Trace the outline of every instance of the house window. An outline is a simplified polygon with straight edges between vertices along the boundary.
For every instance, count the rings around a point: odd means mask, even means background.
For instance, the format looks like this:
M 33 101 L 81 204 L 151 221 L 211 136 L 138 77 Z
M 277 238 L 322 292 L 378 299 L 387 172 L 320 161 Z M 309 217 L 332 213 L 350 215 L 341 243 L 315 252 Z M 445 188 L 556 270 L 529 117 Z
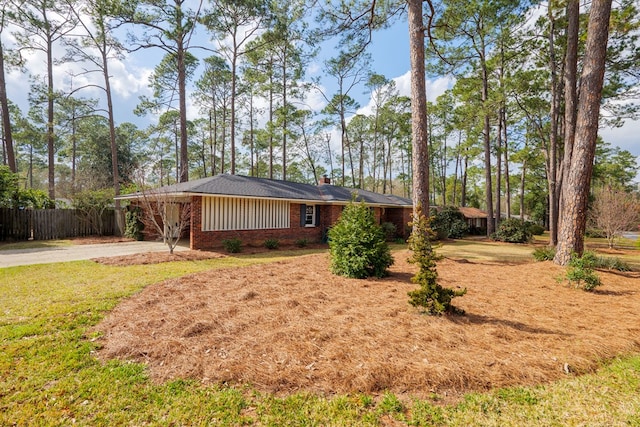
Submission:
M 248 199 L 221 197 L 202 197 L 202 231 L 219 231 L 242 230 L 273 229 L 290 228 L 290 205 L 288 201 L 268 199 Z
M 314 205 L 306 205 L 305 212 L 305 224 L 304 222 L 305 227 L 312 227 L 316 226 L 315 222 L 316 214 L 316 206 Z

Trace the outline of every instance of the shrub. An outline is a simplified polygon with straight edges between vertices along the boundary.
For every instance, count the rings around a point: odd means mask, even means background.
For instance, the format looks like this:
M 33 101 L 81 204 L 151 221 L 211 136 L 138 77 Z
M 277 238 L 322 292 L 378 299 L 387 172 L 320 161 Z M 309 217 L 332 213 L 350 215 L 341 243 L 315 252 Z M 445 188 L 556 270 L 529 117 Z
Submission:
M 501 221 L 497 230 L 494 235 L 495 240 L 512 243 L 525 243 L 530 241 L 532 237 L 532 234 L 526 222 L 517 218 L 511 218 Z
M 390 222 L 384 222 L 380 225 L 386 237 L 387 242 L 388 241 L 393 241 L 396 234 L 396 232 L 397 228 L 395 224 Z
M 105 189 L 101 190 L 91 190 L 80 192 L 75 194 L 72 205 L 78 212 L 79 218 L 89 224 L 97 235 L 103 236 L 104 222 L 103 215 L 106 210 L 113 207 L 113 200 L 114 194 L 112 189 Z
M 606 233 L 602 230 L 594 228 L 587 228 L 585 231 L 585 237 L 594 238 L 606 238 Z
M 300 238 L 295 241 L 295 245 L 300 248 L 303 248 L 307 246 L 308 244 L 308 240 L 305 238 Z
M 433 218 L 430 223 L 432 229 L 437 235 L 438 239 L 453 238 L 460 238 L 469 233 L 469 227 L 463 215 L 457 207 L 447 206 L 438 211 L 434 209 L 432 213 Z
M 622 272 L 631 271 L 630 266 L 619 258 L 614 258 L 599 256 L 595 258 L 594 268 L 600 268 L 604 269 L 620 271 Z
M 20 179 L 18 174 L 11 172 L 8 166 L 4 165 L 0 165 L 0 207 L 15 208 L 51 209 L 55 207 L 55 201 L 50 199 L 45 191 L 33 189 L 21 189 L 19 183 Z
M 264 241 L 264 244 L 265 248 L 272 250 L 278 248 L 280 243 L 279 244 L 279 240 L 274 238 L 269 238 Z
M 543 246 L 545 247 L 540 247 L 535 249 L 533 253 L 533 256 L 535 260 L 539 262 L 544 261 L 553 260 L 553 259 L 555 255 L 555 248 L 547 246 Z
M 600 278 L 594 271 L 597 262 L 597 258 L 593 252 L 585 252 L 581 257 L 576 254 L 572 255 L 566 275 L 567 280 L 577 288 L 580 288 L 586 291 L 592 291 L 593 289 L 601 284 Z
M 387 274 L 387 268 L 394 262 L 382 228 L 375 223 L 375 219 L 372 211 L 362 203 L 357 203 L 353 200 L 345 208 L 340 217 L 328 233 L 331 263 L 331 271 L 335 274 L 353 278 L 382 277 Z
M 542 226 L 538 224 L 532 223 L 528 223 L 529 231 L 530 231 L 532 235 L 540 235 L 544 234 L 545 230 L 546 229 Z
M 124 236 L 137 240 L 143 240 L 143 235 L 144 225 L 141 219 L 141 209 L 138 207 L 133 207 L 125 212 L 125 227 Z
M 458 290 L 443 287 L 437 283 L 437 276 L 436 263 L 440 258 L 435 252 L 431 244 L 434 233 L 429 226 L 427 218 L 419 210 L 413 218 L 412 224 L 414 228 L 409 239 L 409 248 L 413 253 L 407 262 L 418 264 L 419 272 L 412 278 L 412 282 L 418 284 L 421 288 L 408 292 L 410 298 L 409 303 L 414 306 L 419 307 L 428 315 L 439 315 L 446 312 L 463 312 L 454 307 L 450 301 L 455 297 L 466 294 L 466 289 Z
M 242 247 L 242 243 L 240 239 L 238 238 L 233 238 L 229 239 L 226 239 L 222 240 L 222 244 L 225 250 L 230 253 L 237 253 L 241 252 Z

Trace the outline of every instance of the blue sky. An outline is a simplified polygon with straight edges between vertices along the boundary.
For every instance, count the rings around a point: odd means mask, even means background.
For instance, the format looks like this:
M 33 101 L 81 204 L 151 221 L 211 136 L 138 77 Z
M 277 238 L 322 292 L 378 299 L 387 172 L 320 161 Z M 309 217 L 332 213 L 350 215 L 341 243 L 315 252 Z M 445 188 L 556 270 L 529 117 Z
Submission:
M 149 76 L 162 54 L 159 50 L 128 54 L 122 61 L 112 62 L 111 71 L 117 122 L 131 121 L 143 127 L 152 122 L 152 118 L 142 118 L 135 116 L 132 112 L 141 95 L 151 95 L 147 85 Z M 397 21 L 391 28 L 374 33 L 370 51 L 373 71 L 394 80 L 401 95 L 409 95 L 409 53 L 408 30 L 405 16 Z M 629 121 L 620 129 L 602 129 L 601 134 L 606 141 L 613 145 L 629 151 L 637 157 L 640 165 L 640 121 Z M 26 96 L 29 91 L 29 83 L 27 75 L 18 70 L 8 72 L 8 94 L 11 100 L 19 105 L 25 114 L 28 107 Z M 63 64 L 55 67 L 55 86 L 60 89 L 68 89 L 70 82 L 68 70 L 81 71 L 81 64 Z M 428 98 L 432 101 L 451 85 L 451 81 L 446 78 L 429 80 L 427 87 Z M 38 68 L 44 69 L 44 62 L 41 54 L 32 52 L 26 54 L 28 70 L 40 74 Z M 357 100 L 362 107 L 361 112 L 366 112 L 369 98 L 364 85 L 349 94 Z M 321 62 L 336 52 L 328 42 L 329 49 L 325 49 L 310 70 L 321 70 Z M 73 83 L 74 87 L 91 82 L 91 78 L 99 79 L 99 74 L 94 77 L 76 77 Z M 310 96 L 309 102 L 318 109 L 322 107 L 323 99 L 318 95 Z M 330 79 L 325 77 L 320 81 L 330 95 L 332 83 Z M 85 97 L 101 97 L 100 91 L 85 91 Z M 6 30 L 3 35 L 3 42 L 11 44 L 12 38 Z M 197 108 L 191 104 L 190 113 L 193 118 L 197 113 Z M 200 37 L 204 43 L 208 43 L 207 37 L 201 33 Z M 61 54 L 63 48 L 58 47 Z

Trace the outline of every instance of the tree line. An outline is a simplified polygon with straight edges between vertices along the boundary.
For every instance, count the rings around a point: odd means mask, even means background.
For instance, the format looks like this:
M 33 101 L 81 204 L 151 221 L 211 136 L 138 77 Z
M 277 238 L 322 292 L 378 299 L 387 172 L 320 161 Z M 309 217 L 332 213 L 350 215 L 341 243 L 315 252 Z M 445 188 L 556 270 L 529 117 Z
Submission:
M 530 218 L 549 227 L 552 246 L 558 243 L 561 213 L 578 201 L 577 211 L 584 211 L 579 193 L 563 195 L 568 190 L 588 195 L 592 181 L 629 188 L 639 168 L 633 154 L 596 139 L 598 125 L 616 125 L 635 116 L 640 62 L 640 15 L 637 2 L 600 0 L 581 6 L 578 1 L 556 2 L 465 0 L 420 1 L 216 0 L 9 0 L 0 13 L 0 101 L 3 163 L 23 178 L 25 187 L 46 189 L 50 198 L 69 197 L 85 189 L 111 187 L 117 196 L 135 169 L 145 168 L 152 182 L 163 185 L 226 172 L 313 183 L 325 173 L 340 185 L 412 197 L 427 209 L 429 204 L 481 207 L 488 213 L 488 234 L 492 234 L 502 213 Z M 133 114 L 155 118 L 144 130 L 131 123 L 115 123 L 113 99 L 113 71 L 125 57 L 146 51 L 162 53 L 148 80 L 151 95 L 141 97 Z M 371 68 L 369 46 L 378 31 L 406 18 L 410 35 L 412 96 L 401 96 L 395 81 Z M 17 69 L 30 79 L 29 108 L 23 112 L 7 97 L 6 74 Z M 433 102 L 426 102 L 425 75 L 451 78 L 451 87 Z M 307 71 L 317 61 L 334 89 L 329 93 Z M 319 60 L 319 46 L 326 40 L 338 41 L 333 56 Z M 363 115 L 356 96 L 363 86 L 371 97 L 370 110 Z M 63 79 L 54 74 L 64 62 L 79 64 Z M 321 96 L 324 107 L 314 110 L 308 105 L 311 95 Z M 189 103 L 197 107 L 197 117 L 186 116 Z M 87 95 L 92 88 L 102 92 L 96 99 Z

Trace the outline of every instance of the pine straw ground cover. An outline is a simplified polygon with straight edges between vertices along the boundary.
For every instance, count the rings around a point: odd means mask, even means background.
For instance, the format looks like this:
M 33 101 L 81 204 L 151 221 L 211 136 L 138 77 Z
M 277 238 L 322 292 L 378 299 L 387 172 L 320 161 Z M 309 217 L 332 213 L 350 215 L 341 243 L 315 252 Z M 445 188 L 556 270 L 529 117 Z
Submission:
M 449 402 L 463 393 L 510 385 L 529 385 L 549 382 L 570 374 L 587 372 L 599 367 L 603 360 L 640 351 L 640 274 L 599 272 L 604 285 L 591 294 L 557 283 L 564 270 L 551 263 L 506 263 L 445 259 L 437 264 L 441 282 L 446 287 L 467 287 L 468 293 L 453 303 L 467 312 L 464 316 L 429 317 L 421 315 L 408 304 L 407 291 L 416 288 L 409 280 L 416 270 L 406 262 L 407 251 L 394 252 L 395 263 L 388 278 L 377 280 L 354 280 L 330 275 L 327 253 L 314 254 L 265 265 L 202 272 L 152 285 L 120 305 L 95 328 L 102 336 L 99 357 L 141 361 L 148 365 L 153 379 L 160 382 L 177 378 L 195 378 L 205 383 L 250 384 L 257 390 L 285 395 L 300 391 L 324 394 L 360 392 L 375 393 L 387 390 L 402 396 L 427 397 L 436 395 Z

